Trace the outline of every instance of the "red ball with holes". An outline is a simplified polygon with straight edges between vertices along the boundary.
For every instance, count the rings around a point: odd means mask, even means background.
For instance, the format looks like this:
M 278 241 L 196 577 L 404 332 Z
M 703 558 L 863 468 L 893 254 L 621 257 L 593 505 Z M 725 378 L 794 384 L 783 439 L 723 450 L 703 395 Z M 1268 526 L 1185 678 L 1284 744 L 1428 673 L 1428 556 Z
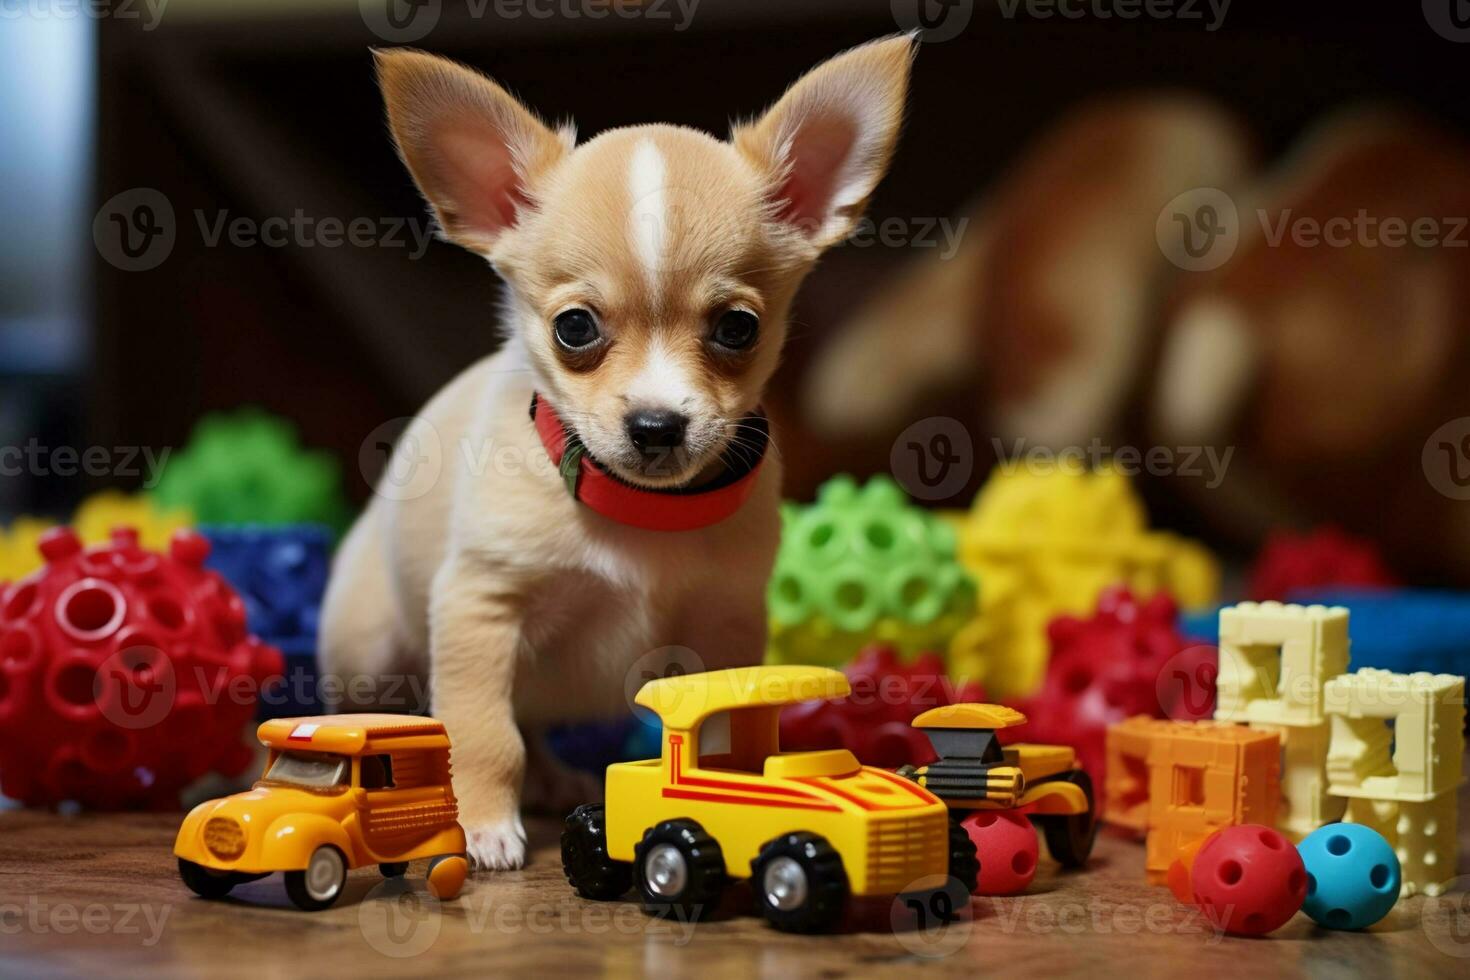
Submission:
M 1220 829 L 1206 840 L 1195 856 L 1191 873 L 1195 900 L 1208 920 L 1226 932 L 1239 935 L 1264 935 L 1282 926 L 1302 907 L 1307 891 L 1308 876 L 1297 848 L 1275 829 L 1258 825 L 1242 825 Z
M 974 894 L 986 896 L 1014 895 L 1025 891 L 1035 877 L 1039 858 L 1039 846 L 1036 832 L 1026 817 L 1011 811 L 981 811 L 972 812 L 962 820 L 962 825 L 975 845 L 980 864 L 980 870 Z
M 29 805 L 51 805 L 71 801 L 95 809 L 176 809 L 180 789 L 212 770 L 233 777 L 250 765 L 254 748 L 244 740 L 254 716 L 259 693 L 284 671 L 280 652 L 247 634 L 243 601 L 219 575 L 203 567 L 210 543 L 196 532 L 178 532 L 167 555 L 140 548 L 135 531 L 120 528 L 107 546 L 85 549 L 69 527 L 48 531 L 39 544 L 46 566 L 27 578 L 0 589 L 0 793 Z

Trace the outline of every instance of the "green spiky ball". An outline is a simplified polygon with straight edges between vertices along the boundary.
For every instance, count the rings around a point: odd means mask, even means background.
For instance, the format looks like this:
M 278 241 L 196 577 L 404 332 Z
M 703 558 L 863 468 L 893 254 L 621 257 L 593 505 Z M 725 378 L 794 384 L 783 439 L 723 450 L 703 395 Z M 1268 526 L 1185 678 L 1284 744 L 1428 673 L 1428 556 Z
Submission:
M 813 505 L 783 504 L 783 537 L 767 596 L 771 628 L 767 662 L 841 666 L 863 647 L 875 642 L 889 643 L 910 656 L 923 650 L 946 650 L 953 635 L 973 617 L 976 607 L 976 585 L 957 560 L 957 541 L 951 525 L 910 503 L 899 486 L 887 477 L 874 477 L 861 487 L 849 476 L 838 476 L 823 484 Z

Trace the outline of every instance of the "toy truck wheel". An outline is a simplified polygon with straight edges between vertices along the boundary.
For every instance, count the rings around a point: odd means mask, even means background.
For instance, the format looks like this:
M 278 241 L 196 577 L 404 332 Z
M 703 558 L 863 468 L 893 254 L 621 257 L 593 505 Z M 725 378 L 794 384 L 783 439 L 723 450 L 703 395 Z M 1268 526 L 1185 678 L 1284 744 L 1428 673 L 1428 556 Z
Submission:
M 949 876 L 958 882 L 964 890 L 967 902 L 970 894 L 974 893 L 978 885 L 980 863 L 975 845 L 960 820 L 952 817 L 949 823 Z
M 840 856 L 825 838 L 809 832 L 798 832 L 783 835 L 764 845 L 757 857 L 751 862 L 752 874 L 751 884 L 761 912 L 772 925 L 784 932 L 813 933 L 830 930 L 840 920 L 849 892 L 849 883 Z
M 606 851 L 605 812 L 602 804 L 583 804 L 567 816 L 561 839 L 561 851 L 563 870 L 569 882 L 583 897 L 603 901 L 617 899 L 627 892 L 632 884 L 632 869 L 627 863 L 611 859 Z
M 318 911 L 328 908 L 338 899 L 345 884 L 347 873 L 346 861 L 340 851 L 328 844 L 314 850 L 304 871 L 293 871 L 285 873 L 285 884 L 288 897 L 299 908 L 306 911 Z
M 238 876 L 232 873 L 215 871 L 205 868 L 197 863 L 180 858 L 178 862 L 179 873 L 186 886 L 197 895 L 207 899 L 217 899 L 225 897 L 239 881 Z
M 696 822 L 688 819 L 677 819 L 664 822 L 647 831 L 635 849 L 633 877 L 646 912 L 660 916 L 676 916 L 682 921 L 697 921 L 709 915 L 717 905 L 726 883 L 725 863 L 717 842 Z
M 379 865 L 380 874 L 385 878 L 398 878 L 405 875 L 409 866 L 409 862 L 386 862 Z
M 1085 865 L 1093 848 L 1099 825 L 1091 780 L 1085 771 L 1073 770 L 1038 782 L 1065 781 L 1082 787 L 1087 800 L 1086 813 L 1038 815 L 1031 818 L 1042 830 L 1050 855 L 1065 868 L 1079 868 Z

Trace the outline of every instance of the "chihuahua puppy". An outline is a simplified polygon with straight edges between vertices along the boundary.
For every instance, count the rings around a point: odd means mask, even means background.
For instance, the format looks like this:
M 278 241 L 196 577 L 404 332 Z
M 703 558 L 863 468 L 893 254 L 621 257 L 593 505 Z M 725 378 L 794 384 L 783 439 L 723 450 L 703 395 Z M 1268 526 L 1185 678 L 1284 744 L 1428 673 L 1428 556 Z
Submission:
M 638 658 L 667 645 L 689 648 L 708 670 L 759 662 L 766 642 L 764 591 L 779 537 L 777 460 L 764 458 L 768 436 L 758 403 L 780 357 L 793 295 L 822 252 L 849 233 L 890 161 L 900 127 L 916 38 L 898 35 L 847 51 L 809 72 L 759 119 L 734 126 L 728 141 L 671 124 L 613 129 L 579 145 L 571 125 L 551 129 L 492 80 L 448 60 L 404 48 L 376 52 L 378 72 L 395 144 L 447 238 L 485 258 L 506 282 L 502 349 L 465 371 L 427 404 L 406 429 L 374 498 L 340 547 L 325 602 L 321 641 L 324 673 L 344 678 L 427 671 L 432 712 L 447 725 L 454 742 L 456 789 L 473 862 L 479 868 L 515 868 L 524 862 L 525 838 L 519 812 L 523 779 L 544 775 L 521 734 L 548 724 L 624 713 L 625 676 Z

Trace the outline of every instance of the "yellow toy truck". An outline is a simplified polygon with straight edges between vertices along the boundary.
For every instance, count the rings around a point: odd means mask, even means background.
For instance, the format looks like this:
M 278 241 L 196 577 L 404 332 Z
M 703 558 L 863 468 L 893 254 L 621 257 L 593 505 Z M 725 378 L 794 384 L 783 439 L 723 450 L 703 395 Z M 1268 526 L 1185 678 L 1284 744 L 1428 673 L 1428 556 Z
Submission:
M 613 765 L 606 770 L 606 805 L 583 805 L 568 816 L 561 841 L 563 868 L 570 883 L 587 899 L 614 900 L 635 887 L 647 912 L 694 920 L 712 911 L 730 880 L 749 879 L 761 912 L 776 928 L 796 932 L 820 932 L 838 923 L 849 896 L 888 896 L 941 889 L 968 902 L 979 868 L 972 842 L 934 793 L 889 771 L 862 766 L 847 749 L 782 753 L 778 743 L 778 717 L 783 705 L 849 695 L 849 681 L 837 670 L 797 666 L 765 666 L 668 677 L 644 684 L 635 701 L 659 715 L 663 724 L 661 758 Z
M 376 864 L 385 877 L 402 877 L 412 859 L 429 858 L 428 883 L 435 896 L 446 900 L 458 896 L 467 874 L 466 844 L 450 779 L 450 743 L 443 724 L 432 719 L 401 715 L 358 714 L 267 721 L 258 728 L 258 738 L 270 750 L 263 777 L 248 791 L 201 804 L 186 815 L 174 846 L 182 881 L 203 898 L 222 898 L 236 885 L 283 871 L 287 895 L 298 908 L 314 912 L 331 906 L 340 896 L 349 869 Z
M 1069 746 L 1020 743 L 1002 747 L 995 732 L 1025 723 L 1027 717 L 1015 709 L 995 704 L 964 703 L 934 708 L 917 716 L 911 725 L 924 731 L 939 759 L 924 767 L 905 766 L 898 772 L 940 797 L 958 819 L 973 810 L 1002 809 L 1023 812 L 1042 832 L 1051 856 L 1065 867 L 1082 867 L 1089 857 L 1099 828 L 1091 779 L 1078 765 L 1075 751 Z

